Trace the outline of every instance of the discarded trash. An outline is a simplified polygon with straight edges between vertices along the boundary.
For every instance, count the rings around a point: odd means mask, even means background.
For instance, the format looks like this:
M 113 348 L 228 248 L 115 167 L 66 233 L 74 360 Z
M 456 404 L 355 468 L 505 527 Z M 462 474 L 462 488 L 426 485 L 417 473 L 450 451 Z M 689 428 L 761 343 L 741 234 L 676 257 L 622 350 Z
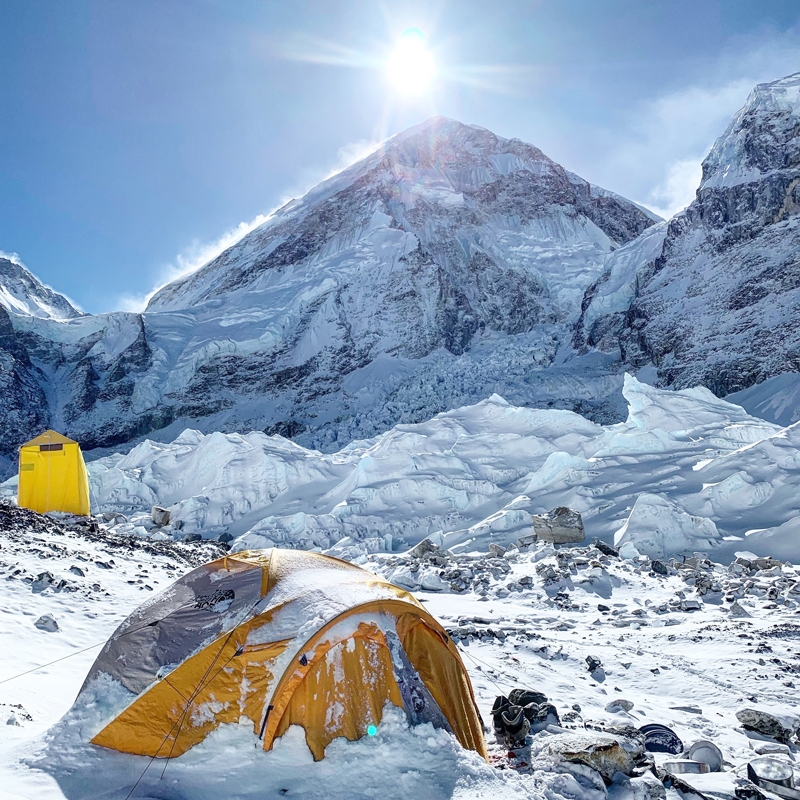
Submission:
M 751 760 L 747 766 L 747 777 L 758 786 L 788 800 L 800 800 L 800 790 L 793 787 L 793 769 L 791 765 L 778 759 L 766 757 L 762 757 Z
M 644 735 L 645 749 L 650 752 L 668 753 L 674 755 L 678 755 L 684 752 L 684 747 L 683 743 L 674 731 L 663 725 L 654 723 L 640 727 L 639 731 Z
M 690 747 L 686 754 L 689 759 L 705 763 L 709 766 L 711 772 L 717 772 L 721 769 L 724 759 L 721 751 L 716 745 L 707 740 L 699 740 Z
M 670 775 L 693 774 L 703 774 L 711 772 L 709 765 L 704 762 L 686 759 L 678 760 L 664 762 L 663 767 Z

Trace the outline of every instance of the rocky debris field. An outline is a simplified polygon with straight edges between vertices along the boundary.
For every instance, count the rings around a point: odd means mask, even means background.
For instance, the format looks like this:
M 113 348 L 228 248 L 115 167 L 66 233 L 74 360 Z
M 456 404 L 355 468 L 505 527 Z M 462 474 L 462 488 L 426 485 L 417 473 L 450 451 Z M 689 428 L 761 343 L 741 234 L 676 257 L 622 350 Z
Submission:
M 175 797 L 203 800 L 222 790 L 219 758 L 230 749 L 242 757 L 224 775 L 243 789 L 236 797 L 255 797 L 247 787 L 278 796 L 302 772 L 303 797 L 358 797 L 346 775 L 362 769 L 366 786 L 374 786 L 376 757 L 393 778 L 385 798 L 414 796 L 436 798 L 538 798 L 550 800 L 675 800 L 693 793 L 715 800 L 737 797 L 779 798 L 747 780 L 747 765 L 760 756 L 792 763 L 797 754 L 800 717 L 795 710 L 800 667 L 800 567 L 774 559 L 739 556 L 730 564 L 715 563 L 701 553 L 678 559 L 629 558 L 604 542 L 560 547 L 529 534 L 508 548 L 492 543 L 490 552 L 451 552 L 426 539 L 407 553 L 360 555 L 356 561 L 410 590 L 442 621 L 463 655 L 486 727 L 490 766 L 455 747 L 444 731 L 410 730 L 389 714 L 372 740 L 332 745 L 330 757 L 317 764 L 306 760 L 302 736 L 267 754 L 227 733 L 170 764 Z M 195 565 L 226 551 L 218 542 L 172 542 L 108 532 L 102 517 L 87 521 L 38 515 L 0 505 L 0 580 L 4 581 L 4 602 L 0 610 L 0 717 L 8 721 L 0 741 L 0 781 L 14 788 L 11 797 L 89 797 L 129 790 L 144 767 L 135 757 L 114 759 L 98 749 L 86 763 L 74 759 L 87 752 L 48 732 L 71 704 L 100 646 L 129 611 Z M 669 762 L 685 760 L 707 740 L 721 751 L 720 772 L 673 774 Z M 491 713 L 499 695 L 523 707 L 522 731 L 511 743 Z M 648 751 L 646 725 L 666 725 L 680 742 L 680 753 Z M 83 794 L 61 792 L 82 770 L 94 777 Z M 156 774 L 141 796 L 164 797 Z M 523 698 L 513 690 L 530 689 L 534 694 Z
M 655 798 L 677 790 L 717 798 L 765 794 L 746 778 L 747 763 L 760 756 L 793 761 L 798 752 L 797 683 L 800 679 L 800 568 L 787 562 L 741 554 L 731 564 L 716 564 L 703 554 L 661 560 L 639 555 L 629 558 L 604 542 L 561 547 L 529 537 L 506 549 L 493 544 L 491 553 L 452 553 L 426 540 L 405 554 L 362 556 L 363 565 L 414 592 L 445 624 L 471 675 L 488 733 L 492 764 L 553 783 L 553 773 L 569 773 L 585 796 Z M 529 729 L 523 745 L 513 748 L 493 723 L 492 709 L 498 696 L 507 696 L 520 687 L 536 690 L 541 696 L 529 715 Z M 721 771 L 698 775 L 671 774 L 669 762 L 684 760 L 693 743 L 709 739 L 722 753 Z M 649 753 L 640 727 L 650 724 L 669 726 L 682 743 L 678 753 Z

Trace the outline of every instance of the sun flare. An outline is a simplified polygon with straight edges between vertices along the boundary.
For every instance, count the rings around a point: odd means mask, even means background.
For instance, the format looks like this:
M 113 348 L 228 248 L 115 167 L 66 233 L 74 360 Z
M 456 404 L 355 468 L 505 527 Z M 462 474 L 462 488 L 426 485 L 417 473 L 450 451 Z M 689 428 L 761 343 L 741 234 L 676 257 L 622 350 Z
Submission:
M 425 36 L 419 29 L 413 28 L 403 32 L 393 52 L 387 61 L 386 68 L 389 79 L 395 88 L 401 93 L 407 95 L 419 95 L 425 92 L 430 86 L 436 72 L 435 63 L 426 46 Z

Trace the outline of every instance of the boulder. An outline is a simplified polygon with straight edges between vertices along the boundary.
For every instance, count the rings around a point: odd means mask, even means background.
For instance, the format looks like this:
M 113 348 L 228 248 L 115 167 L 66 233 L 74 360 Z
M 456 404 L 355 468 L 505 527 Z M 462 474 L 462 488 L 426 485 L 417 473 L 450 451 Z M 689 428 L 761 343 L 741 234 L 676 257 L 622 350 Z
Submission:
M 55 619 L 50 614 L 45 614 L 40 617 L 34 622 L 34 626 L 39 629 L 49 632 L 58 632 L 59 627 Z
M 440 547 L 434 543 L 429 539 L 425 538 L 408 551 L 407 555 L 413 558 L 421 558 L 426 554 L 439 552 Z
M 737 712 L 736 716 L 743 728 L 772 738 L 784 744 L 789 744 L 795 728 L 787 721 L 767 712 L 752 708 L 746 708 Z
M 618 698 L 608 703 L 605 707 L 606 712 L 612 713 L 627 712 L 631 710 L 634 706 L 633 702 L 622 698 Z
M 533 515 L 534 531 L 541 540 L 556 544 L 579 543 L 585 541 L 585 531 L 580 513 L 565 507 L 559 507 L 542 515 Z
M 635 761 L 616 738 L 601 734 L 570 734 L 554 737 L 554 741 L 547 748 L 551 755 L 559 757 L 565 761 L 586 765 L 600 774 L 607 785 L 611 784 L 616 774 L 630 775 L 635 767 Z
M 170 521 L 171 514 L 169 510 L 159 506 L 153 506 L 151 510 L 151 514 L 153 522 L 156 526 L 161 527 L 168 525 Z

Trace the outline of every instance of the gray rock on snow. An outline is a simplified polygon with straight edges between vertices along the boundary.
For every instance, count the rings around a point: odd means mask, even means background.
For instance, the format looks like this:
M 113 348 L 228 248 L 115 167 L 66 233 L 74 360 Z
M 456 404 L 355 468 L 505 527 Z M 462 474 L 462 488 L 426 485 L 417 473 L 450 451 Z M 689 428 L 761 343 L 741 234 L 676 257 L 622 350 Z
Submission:
M 629 712 L 634 706 L 633 702 L 622 698 L 618 698 L 608 703 L 605 707 L 605 711 L 610 713 Z
M 50 614 L 45 614 L 40 617 L 34 622 L 34 626 L 39 629 L 49 632 L 56 632 L 60 629 L 57 622 Z
M 156 526 L 161 527 L 168 525 L 170 522 L 171 511 L 159 506 L 153 506 L 151 512 L 153 522 Z
M 556 544 L 579 543 L 585 541 L 585 531 L 580 513 L 565 507 L 558 507 L 542 515 L 533 515 L 533 521 L 534 531 L 541 540 Z
M 788 744 L 794 732 L 793 728 L 788 728 L 779 718 L 765 711 L 751 708 L 745 708 L 736 713 L 737 718 L 744 728 L 772 738 L 784 744 Z

